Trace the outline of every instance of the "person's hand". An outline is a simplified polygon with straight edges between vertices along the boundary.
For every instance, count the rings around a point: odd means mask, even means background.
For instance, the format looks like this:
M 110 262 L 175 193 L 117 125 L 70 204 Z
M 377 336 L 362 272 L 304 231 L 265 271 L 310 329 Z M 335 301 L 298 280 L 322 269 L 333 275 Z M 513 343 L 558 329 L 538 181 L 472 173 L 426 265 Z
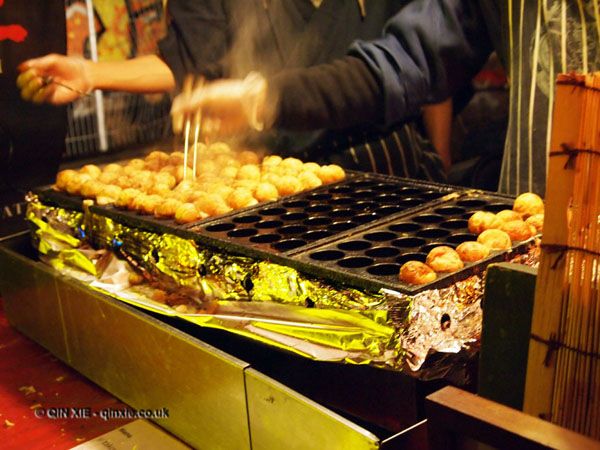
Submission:
M 87 72 L 86 65 L 89 61 L 79 58 L 55 54 L 50 54 L 43 57 L 27 60 L 19 65 L 18 69 L 21 73 L 17 79 L 17 85 L 21 91 L 22 99 L 38 103 L 48 102 L 46 103 L 61 104 L 68 103 L 90 92 L 93 87 Z
M 199 123 L 202 134 L 219 137 L 242 133 L 252 128 L 259 130 L 263 129 L 262 116 L 266 91 L 266 81 L 262 76 L 256 73 L 252 73 L 243 80 L 224 79 L 209 83 L 198 83 L 196 87 L 191 89 L 184 87 L 182 93 L 175 98 L 171 110 L 174 132 L 181 133 L 187 117 L 192 118 L 193 124 Z

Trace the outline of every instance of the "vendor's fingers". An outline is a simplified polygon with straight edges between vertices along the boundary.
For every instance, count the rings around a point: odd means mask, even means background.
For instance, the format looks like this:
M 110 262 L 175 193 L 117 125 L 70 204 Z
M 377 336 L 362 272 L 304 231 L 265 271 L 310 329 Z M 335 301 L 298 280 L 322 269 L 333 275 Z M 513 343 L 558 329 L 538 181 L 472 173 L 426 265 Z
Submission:
M 173 101 L 171 109 L 171 114 L 173 130 L 175 134 L 179 134 L 183 131 L 184 121 L 185 116 L 182 110 L 182 100 L 180 96 L 177 96 Z
M 23 72 L 17 77 L 17 86 L 19 89 L 23 89 L 30 81 L 37 77 L 37 73 L 34 69 L 30 69 Z
M 50 86 L 46 86 L 39 89 L 34 93 L 31 100 L 35 103 L 43 103 L 47 101 L 52 95 L 54 91 L 54 87 Z
M 23 62 L 18 66 L 18 70 L 21 72 L 34 69 L 38 72 L 44 72 L 51 69 L 57 62 L 61 58 L 65 59 L 68 58 L 62 55 L 54 54 L 49 54 L 42 57 L 30 59 Z
M 35 77 L 28 82 L 25 86 L 21 88 L 21 97 L 25 100 L 32 100 L 34 96 L 39 89 L 43 87 L 43 82 L 39 77 Z

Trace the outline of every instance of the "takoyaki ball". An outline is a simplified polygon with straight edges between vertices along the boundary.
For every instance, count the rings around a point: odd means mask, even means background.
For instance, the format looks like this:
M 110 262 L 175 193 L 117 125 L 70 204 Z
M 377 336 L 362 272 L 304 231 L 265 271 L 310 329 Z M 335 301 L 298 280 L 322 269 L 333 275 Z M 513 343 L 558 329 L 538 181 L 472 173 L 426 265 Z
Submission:
M 268 171 L 274 167 L 279 165 L 284 160 L 278 155 L 268 155 L 263 158 L 261 165 L 263 171 Z
M 79 172 L 82 174 L 86 174 L 90 175 L 93 179 L 97 179 L 100 175 L 102 172 L 100 168 L 96 165 L 92 164 L 87 164 L 82 167 Z
M 193 180 L 194 178 L 193 170 L 189 167 L 186 167 L 184 172 L 184 165 L 180 165 L 176 167 L 175 174 L 176 182 L 179 183 L 184 180 Z
M 483 259 L 489 255 L 490 249 L 484 245 L 478 242 L 474 241 L 467 241 L 462 243 L 457 246 L 456 251 L 462 261 L 473 262 Z
M 127 188 L 122 190 L 115 202 L 115 206 L 122 209 L 127 209 L 131 210 L 135 209 L 134 206 L 134 200 L 142 194 L 139 190 L 132 188 Z
M 184 153 L 179 151 L 174 151 L 176 152 L 172 152 L 169 156 L 169 160 L 168 164 L 172 166 L 179 166 L 184 164 L 185 155 Z
M 166 152 L 156 150 L 151 152 L 145 157 L 145 162 L 154 161 L 158 161 L 159 165 L 159 167 L 162 167 L 168 164 L 170 159 L 170 157 Z
M 217 194 L 204 193 L 204 195 L 198 198 L 194 203 L 197 209 L 203 212 L 208 216 L 214 216 L 220 214 L 223 208 L 221 207 L 225 204 L 225 200 Z
M 544 204 L 542 199 L 538 195 L 534 193 L 529 192 L 519 195 L 515 200 L 512 209 L 522 214 L 523 218 L 526 218 L 533 215 L 538 214 L 544 213 Z
M 231 187 L 235 189 L 239 188 L 243 188 L 247 189 L 252 193 L 254 193 L 258 185 L 259 181 L 260 180 L 240 179 L 236 179 L 231 183 Z
M 503 222 L 509 222 L 517 220 L 522 220 L 522 218 L 521 214 L 516 211 L 507 209 L 501 211 L 496 214 L 497 218 L 501 220 Z
M 131 167 L 138 170 L 142 170 L 144 168 L 145 162 L 145 161 L 139 158 L 135 158 L 130 160 L 126 163 L 126 167 Z
M 500 230 L 505 231 L 509 236 L 512 241 L 519 241 L 526 240 L 537 234 L 534 226 L 528 224 L 522 220 L 514 220 L 516 221 L 506 222 L 500 227 Z
M 205 217 L 200 211 L 198 211 L 194 204 L 190 203 L 184 203 L 179 206 L 175 212 L 175 219 L 177 223 L 188 223 L 196 221 L 201 219 Z
M 153 184 L 148 191 L 148 194 L 154 194 L 159 195 L 164 198 L 168 198 L 171 191 L 171 190 L 168 185 L 164 184 Z
M 159 173 L 167 173 L 173 176 L 175 176 L 175 171 L 176 173 L 177 166 L 171 165 L 164 165 L 159 171 Z
M 273 184 L 266 182 L 260 182 L 257 186 L 254 195 L 256 199 L 260 202 L 275 200 L 280 196 L 277 189 Z
M 153 172 L 158 172 L 161 168 L 162 167 L 159 160 L 155 159 L 151 159 L 153 160 L 146 160 L 144 166 L 143 165 L 143 170 L 147 170 Z
M 227 199 L 227 203 L 231 208 L 235 210 L 240 209 L 247 207 L 252 206 L 258 203 L 256 199 L 252 196 L 252 191 L 244 187 L 240 187 L 235 189 L 228 195 Z
M 446 246 L 440 246 L 432 249 L 428 254 L 426 260 L 426 264 L 436 272 L 453 272 L 461 269 L 465 266 L 458 253 L 453 248 Z
M 302 190 L 302 185 L 300 181 L 295 176 L 289 175 L 285 175 L 276 180 L 275 181 L 275 185 L 281 197 L 282 196 L 289 195 L 303 191 Z
M 66 186 L 66 191 L 70 194 L 75 195 L 79 195 L 81 192 L 81 188 L 83 184 L 87 181 L 92 180 L 90 176 L 86 174 L 80 174 L 76 173 L 74 176 L 70 177 Z
M 176 178 L 172 174 L 164 172 L 160 172 L 154 175 L 154 183 L 158 184 L 162 184 L 166 185 L 170 189 L 174 188 L 176 185 Z
M 259 156 L 254 152 L 249 150 L 245 150 L 240 152 L 237 156 L 237 160 L 243 165 L 258 165 L 259 161 L 260 161 Z
M 303 168 L 304 163 L 300 159 L 292 157 L 289 157 L 282 160 L 280 165 L 285 169 L 287 174 L 295 175 L 301 172 Z
M 183 180 L 176 185 L 174 189 L 176 191 L 181 191 L 179 192 L 190 190 L 195 190 L 197 187 L 196 182 L 191 179 L 185 179 L 187 180 Z
M 414 284 L 424 284 L 432 282 L 436 280 L 437 276 L 433 269 L 427 265 L 419 261 L 409 261 L 401 266 L 399 273 L 399 280 L 405 283 Z
M 104 173 L 109 172 L 115 172 L 119 174 L 120 174 L 124 171 L 124 167 L 119 164 L 115 163 L 110 163 L 104 167 L 103 170 Z
M 305 172 L 307 171 L 315 173 L 316 176 L 319 172 L 321 167 L 320 165 L 314 162 L 307 162 L 303 164 L 303 168 L 302 171 Z
M 145 192 L 149 191 L 154 183 L 154 175 L 151 171 L 144 170 L 134 172 L 130 175 L 131 187 L 139 189 Z
M 75 170 L 68 169 L 58 172 L 56 179 L 55 188 L 61 191 L 66 191 L 67 186 L 69 182 L 75 177 L 79 175 Z
M 486 230 L 491 229 L 496 229 L 500 227 L 503 222 L 494 214 L 490 212 L 484 211 L 477 211 L 468 219 L 468 228 L 471 233 L 479 234 Z
M 323 184 L 321 180 L 314 172 L 305 170 L 298 175 L 298 179 L 302 185 L 303 190 L 313 189 L 322 185 Z
M 227 154 L 232 152 L 231 148 L 230 147 L 227 143 L 220 141 L 219 142 L 215 142 L 210 144 L 208 147 L 207 151 L 211 154 Z
M 117 200 L 113 198 L 101 195 L 96 198 L 96 204 L 100 206 L 109 205 L 107 204 L 112 204 Z
M 241 166 L 237 172 L 236 179 L 243 180 L 252 180 L 257 181 L 261 179 L 261 174 L 259 166 L 251 164 L 247 164 Z
M 160 218 L 173 218 L 177 210 L 182 204 L 182 202 L 172 198 L 165 199 L 157 205 L 154 211 L 155 217 Z
M 512 244 L 510 237 L 506 232 L 499 229 L 490 229 L 483 231 L 478 237 L 476 241 L 486 246 L 492 250 L 503 250 L 511 248 Z
M 222 168 L 219 172 L 220 174 L 223 179 L 231 180 L 236 178 L 239 169 L 237 167 L 233 166 L 227 166 Z
M 112 183 L 124 189 L 126 188 L 130 188 L 132 183 L 130 178 L 126 175 L 121 175 L 117 177 L 117 179 Z
M 122 188 L 118 186 L 114 185 L 104 185 L 100 190 L 99 195 L 101 196 L 108 197 L 112 198 L 116 200 L 119 196 L 122 191 Z
M 91 179 L 82 184 L 80 191 L 81 195 L 86 198 L 96 198 L 100 194 L 101 190 L 105 185 L 97 180 L 95 179 Z
M 187 203 L 188 202 L 188 198 L 192 195 L 194 191 L 190 189 L 184 191 L 180 191 L 172 190 L 167 194 L 166 198 L 170 198 L 175 199 L 183 203 Z
M 281 176 L 277 174 L 270 172 L 268 173 L 263 173 L 261 177 L 261 181 L 266 182 L 267 182 L 276 186 L 277 188 L 277 186 L 280 181 Z
M 207 174 L 214 174 L 220 171 L 215 161 L 208 159 L 197 162 L 196 169 L 196 174 L 200 175 Z
M 214 159 L 215 163 L 220 167 L 236 167 L 236 168 L 241 166 L 240 162 L 232 156 L 228 154 L 218 154 Z
M 139 211 L 144 214 L 153 215 L 156 208 L 163 200 L 161 196 L 154 194 L 149 195 L 144 195 L 139 203 Z
M 205 188 L 208 193 L 216 194 L 224 200 L 226 200 L 229 195 L 234 189 L 233 187 L 226 185 L 222 183 L 214 183 Z
M 330 165 L 326 165 L 321 167 L 318 173 L 319 178 L 322 180 L 323 184 L 327 184 L 332 183 L 343 180 L 345 177 L 345 170 L 338 165 L 332 164 Z
M 525 222 L 528 224 L 533 226 L 536 230 L 536 234 L 543 232 L 544 214 L 536 214 L 527 218 Z
M 114 184 L 119 177 L 122 176 L 121 172 L 113 171 L 104 171 L 98 176 L 97 180 L 105 184 Z

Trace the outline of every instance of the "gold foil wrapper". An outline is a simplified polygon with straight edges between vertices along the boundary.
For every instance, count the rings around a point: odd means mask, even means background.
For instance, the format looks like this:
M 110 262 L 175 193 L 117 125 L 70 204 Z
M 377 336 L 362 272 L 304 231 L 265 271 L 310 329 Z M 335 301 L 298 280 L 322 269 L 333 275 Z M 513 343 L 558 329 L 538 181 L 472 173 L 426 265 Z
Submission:
M 411 296 L 385 290 L 375 295 L 330 284 L 326 281 L 308 277 L 289 267 L 197 247 L 196 242 L 166 233 L 160 234 L 132 228 L 99 214 L 72 212 L 35 203 L 29 206 L 34 239 L 41 254 L 53 252 L 53 265 L 58 269 L 86 282 L 92 287 L 138 307 L 167 315 L 176 316 L 198 325 L 226 330 L 316 360 L 366 364 L 406 372 L 425 379 L 447 376 L 456 364 L 458 354 L 461 361 L 470 359 L 476 354 L 481 328 L 481 297 L 483 292 L 482 277 L 474 276 L 447 288 L 427 291 Z M 98 256 L 99 251 L 110 256 Z

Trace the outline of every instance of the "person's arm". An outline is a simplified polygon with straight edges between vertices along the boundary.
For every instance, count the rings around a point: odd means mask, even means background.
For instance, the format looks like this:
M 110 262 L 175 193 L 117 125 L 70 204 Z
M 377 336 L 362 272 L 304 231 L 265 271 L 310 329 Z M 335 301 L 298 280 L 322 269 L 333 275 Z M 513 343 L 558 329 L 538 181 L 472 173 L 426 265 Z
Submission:
M 51 54 L 43 57 L 28 60 L 19 65 L 18 69 L 22 72 L 17 81 L 23 99 L 58 104 L 68 103 L 96 89 L 113 90 L 143 93 L 149 93 L 169 91 L 176 87 L 173 75 L 169 68 L 158 56 L 150 55 L 123 61 L 99 62 L 55 54 Z
M 453 117 L 453 102 L 451 97 L 440 103 L 429 105 L 423 107 L 423 122 L 428 136 L 438 153 L 442 161 L 445 170 L 448 171 L 452 163 L 450 143 L 451 137 L 451 132 Z

